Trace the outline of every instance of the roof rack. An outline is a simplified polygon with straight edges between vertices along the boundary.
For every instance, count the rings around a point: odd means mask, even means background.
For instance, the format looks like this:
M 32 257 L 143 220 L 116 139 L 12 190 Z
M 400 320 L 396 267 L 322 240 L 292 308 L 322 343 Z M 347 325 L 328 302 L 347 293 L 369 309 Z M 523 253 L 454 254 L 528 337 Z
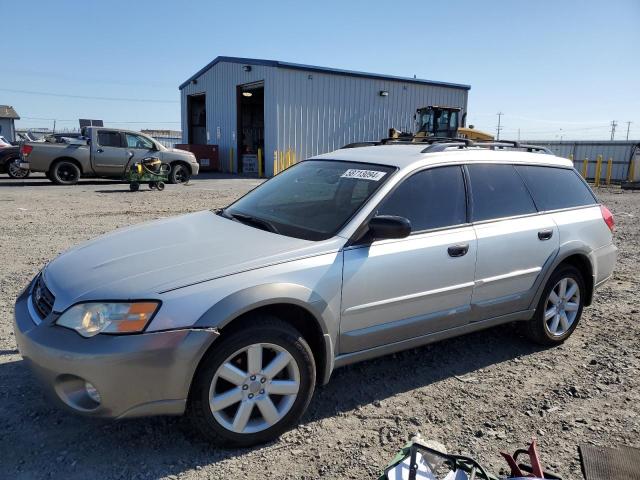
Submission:
M 504 140 L 488 141 L 475 141 L 463 138 L 412 136 L 406 136 L 404 137 L 384 138 L 379 141 L 368 141 L 351 143 L 342 147 L 342 149 L 382 145 L 414 145 L 427 142 L 428 146 L 421 151 L 421 153 L 433 153 L 446 151 L 450 149 L 481 148 L 496 150 L 522 150 L 533 153 L 554 154 L 547 147 L 528 144 L 523 144 L 517 141 Z

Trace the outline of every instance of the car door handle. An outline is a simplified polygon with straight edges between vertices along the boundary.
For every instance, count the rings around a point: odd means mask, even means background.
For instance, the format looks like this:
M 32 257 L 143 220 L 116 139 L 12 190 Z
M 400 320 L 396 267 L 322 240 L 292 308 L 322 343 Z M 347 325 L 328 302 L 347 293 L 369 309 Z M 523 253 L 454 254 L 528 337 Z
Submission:
M 469 244 L 457 244 L 459 245 L 455 245 L 448 247 L 448 252 L 449 256 L 454 257 L 460 257 L 465 256 L 469 249 Z
M 542 230 L 538 232 L 538 239 L 542 241 L 551 239 L 553 235 L 553 230 L 551 229 L 545 229 L 547 230 Z
M 99 148 L 95 151 L 98 153 L 102 153 L 105 151 L 101 148 Z

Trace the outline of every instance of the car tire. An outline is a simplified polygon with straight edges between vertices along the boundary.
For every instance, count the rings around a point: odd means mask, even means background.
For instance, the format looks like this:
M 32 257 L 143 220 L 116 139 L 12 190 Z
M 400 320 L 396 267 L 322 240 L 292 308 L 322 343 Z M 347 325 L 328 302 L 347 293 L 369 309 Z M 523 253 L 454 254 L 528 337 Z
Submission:
M 190 168 L 183 163 L 178 162 L 171 165 L 171 169 L 169 175 L 169 183 L 174 184 L 185 184 L 189 182 L 191 174 Z
M 13 179 L 24 179 L 30 176 L 30 171 L 18 167 L 15 163 L 20 161 L 20 157 L 15 157 L 7 160 L 5 166 L 8 176 Z
M 549 279 L 544 289 L 533 318 L 526 323 L 526 332 L 529 338 L 541 345 L 552 346 L 564 342 L 575 330 L 580 320 L 586 296 L 586 291 L 584 279 L 580 271 L 575 267 L 568 265 L 563 265 L 554 272 Z
M 250 325 L 218 339 L 199 367 L 192 384 L 187 414 L 198 431 L 213 444 L 225 447 L 245 447 L 273 440 L 298 422 L 310 402 L 315 386 L 316 368 L 314 358 L 309 345 L 298 331 L 288 324 L 274 317 L 260 317 L 253 320 Z
M 80 168 L 73 162 L 68 160 L 60 160 L 53 165 L 48 173 L 49 173 L 49 179 L 54 183 L 58 185 L 72 185 L 77 184 L 80 178 L 81 174 Z

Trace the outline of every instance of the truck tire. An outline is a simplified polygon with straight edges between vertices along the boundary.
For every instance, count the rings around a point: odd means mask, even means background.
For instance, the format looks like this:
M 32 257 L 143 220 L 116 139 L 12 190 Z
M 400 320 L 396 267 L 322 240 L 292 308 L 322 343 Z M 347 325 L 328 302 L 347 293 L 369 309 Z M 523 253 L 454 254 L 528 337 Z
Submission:
M 174 184 L 188 183 L 191 175 L 191 172 L 189 167 L 183 163 L 175 163 L 171 166 L 171 170 L 169 174 L 169 183 Z
M 54 183 L 60 185 L 73 185 L 77 183 L 80 178 L 81 174 L 80 168 L 73 162 L 69 160 L 59 160 L 51 168 L 49 172 L 49 179 Z

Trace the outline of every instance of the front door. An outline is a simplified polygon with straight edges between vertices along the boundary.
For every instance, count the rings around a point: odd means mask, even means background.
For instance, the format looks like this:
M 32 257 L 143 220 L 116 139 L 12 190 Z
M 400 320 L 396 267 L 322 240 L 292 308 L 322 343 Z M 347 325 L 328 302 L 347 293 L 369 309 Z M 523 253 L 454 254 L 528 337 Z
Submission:
M 141 160 L 146 157 L 155 156 L 157 157 L 157 151 L 153 142 L 148 138 L 144 136 L 132 133 L 124 133 L 125 137 L 126 151 L 126 159 L 132 164 L 137 161 Z
M 97 139 L 96 144 L 92 146 L 92 150 L 94 170 L 98 175 L 113 176 L 119 176 L 123 174 L 124 170 L 124 166 L 127 160 L 126 151 L 121 132 L 105 130 L 99 130 L 97 133 Z
M 472 303 L 475 320 L 481 320 L 527 309 L 531 299 L 532 289 L 545 264 L 555 253 L 559 246 L 559 234 L 557 226 L 550 215 L 538 213 L 530 194 L 520 176 L 512 165 L 498 164 L 477 164 L 468 166 L 472 196 L 472 216 L 478 244 L 477 264 Z
M 408 177 L 382 202 L 377 211 L 377 215 L 397 215 L 410 219 L 412 226 L 412 235 L 403 239 L 376 241 L 370 244 L 348 247 L 344 252 L 342 311 L 339 353 L 352 352 L 425 335 L 468 323 L 476 257 L 476 242 L 474 228 L 468 224 L 465 187 L 461 166 L 448 166 L 423 170 Z

